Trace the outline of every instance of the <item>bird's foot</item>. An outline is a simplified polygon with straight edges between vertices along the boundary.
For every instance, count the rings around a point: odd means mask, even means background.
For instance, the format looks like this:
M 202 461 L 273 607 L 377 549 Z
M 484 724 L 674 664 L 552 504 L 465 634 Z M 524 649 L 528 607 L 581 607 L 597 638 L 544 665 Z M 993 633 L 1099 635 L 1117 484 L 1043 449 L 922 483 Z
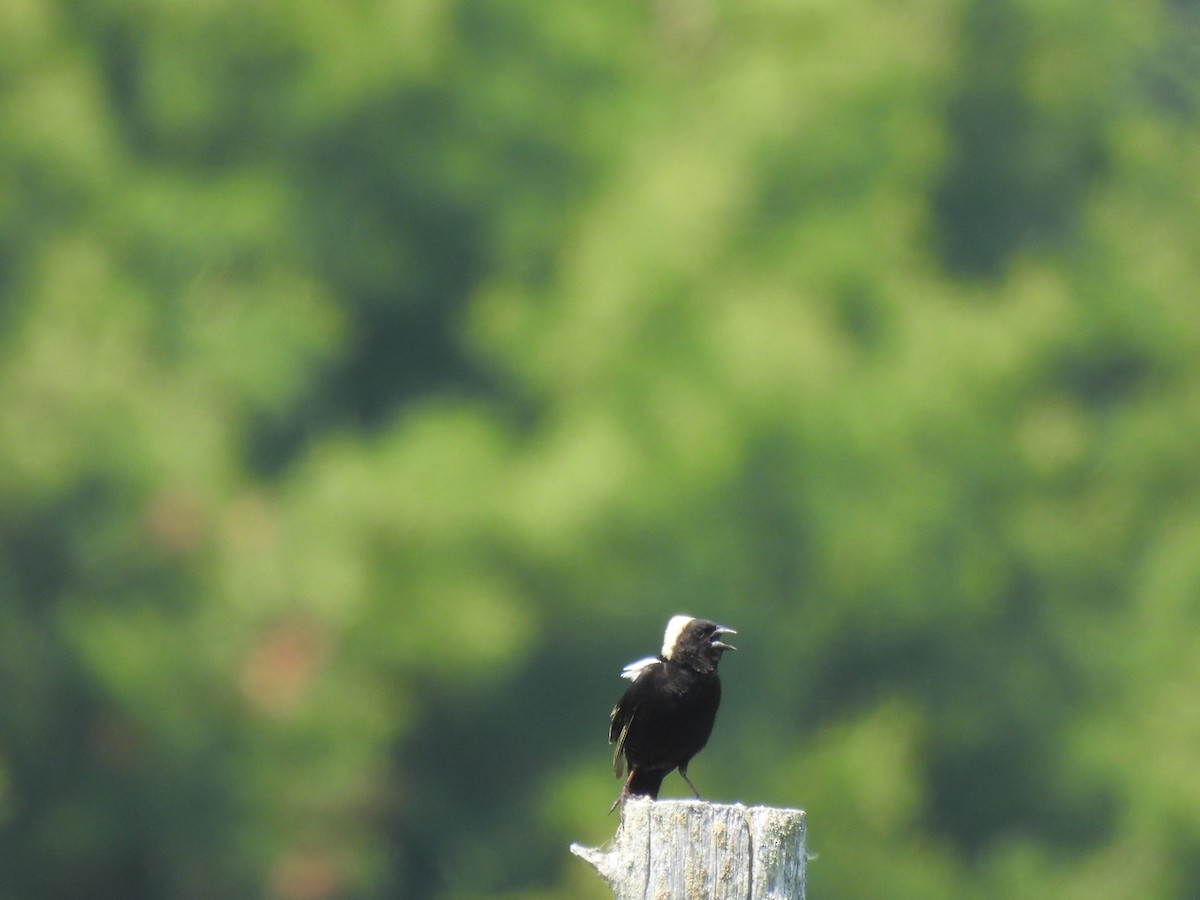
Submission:
M 680 774 L 693 792 L 696 799 L 703 800 L 703 798 L 689 777 L 685 770 L 681 769 Z
M 626 788 L 623 786 L 621 790 L 608 811 L 608 815 L 610 815 L 616 810 L 618 806 L 622 806 L 626 798 L 630 796 Z

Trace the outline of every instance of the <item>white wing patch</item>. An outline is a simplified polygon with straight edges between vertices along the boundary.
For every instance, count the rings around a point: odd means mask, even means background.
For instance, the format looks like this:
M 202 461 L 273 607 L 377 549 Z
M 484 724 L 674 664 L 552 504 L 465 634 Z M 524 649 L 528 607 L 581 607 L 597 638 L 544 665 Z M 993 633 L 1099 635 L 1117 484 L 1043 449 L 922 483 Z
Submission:
M 623 670 L 620 677 L 634 681 L 645 671 L 650 667 L 661 662 L 658 657 L 647 657 L 626 665 Z

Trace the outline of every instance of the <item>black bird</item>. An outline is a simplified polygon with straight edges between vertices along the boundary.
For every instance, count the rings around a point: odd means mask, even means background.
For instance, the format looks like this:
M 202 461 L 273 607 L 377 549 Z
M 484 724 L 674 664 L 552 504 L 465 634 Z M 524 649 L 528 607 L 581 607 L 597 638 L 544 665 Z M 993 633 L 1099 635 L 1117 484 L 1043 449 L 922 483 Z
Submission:
M 661 654 L 626 665 L 621 677 L 632 681 L 612 711 L 609 740 L 615 746 L 613 762 L 616 777 L 621 778 L 628 763 L 628 774 L 621 792 L 609 812 L 630 795 L 656 798 L 664 777 L 677 768 L 698 799 L 700 795 L 686 773 L 690 761 L 708 742 L 722 695 L 717 667 L 724 651 L 736 649 L 719 638 L 735 631 L 706 620 L 678 614 L 668 621 Z

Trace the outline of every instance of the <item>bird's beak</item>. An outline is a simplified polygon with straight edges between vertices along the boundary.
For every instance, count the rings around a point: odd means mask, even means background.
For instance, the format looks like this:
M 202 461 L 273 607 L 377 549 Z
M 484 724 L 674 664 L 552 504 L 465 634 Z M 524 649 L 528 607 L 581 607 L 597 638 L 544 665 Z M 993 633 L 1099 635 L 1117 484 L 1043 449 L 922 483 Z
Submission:
M 714 631 L 711 646 L 718 649 L 725 650 L 737 650 L 735 646 L 717 639 L 723 635 L 730 635 L 737 634 L 736 630 L 722 626 L 718 626 Z

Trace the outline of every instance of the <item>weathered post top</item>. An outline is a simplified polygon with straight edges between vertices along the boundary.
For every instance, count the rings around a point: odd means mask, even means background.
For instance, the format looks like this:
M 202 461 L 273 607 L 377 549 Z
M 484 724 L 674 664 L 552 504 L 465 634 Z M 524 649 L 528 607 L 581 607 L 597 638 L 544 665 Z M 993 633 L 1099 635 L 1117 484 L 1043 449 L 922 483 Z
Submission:
M 620 826 L 612 842 L 604 850 L 571 845 L 571 851 L 592 865 L 611 887 L 617 900 L 805 900 L 805 814 L 802 810 L 720 804 L 697 800 L 654 800 L 632 797 L 624 802 Z

